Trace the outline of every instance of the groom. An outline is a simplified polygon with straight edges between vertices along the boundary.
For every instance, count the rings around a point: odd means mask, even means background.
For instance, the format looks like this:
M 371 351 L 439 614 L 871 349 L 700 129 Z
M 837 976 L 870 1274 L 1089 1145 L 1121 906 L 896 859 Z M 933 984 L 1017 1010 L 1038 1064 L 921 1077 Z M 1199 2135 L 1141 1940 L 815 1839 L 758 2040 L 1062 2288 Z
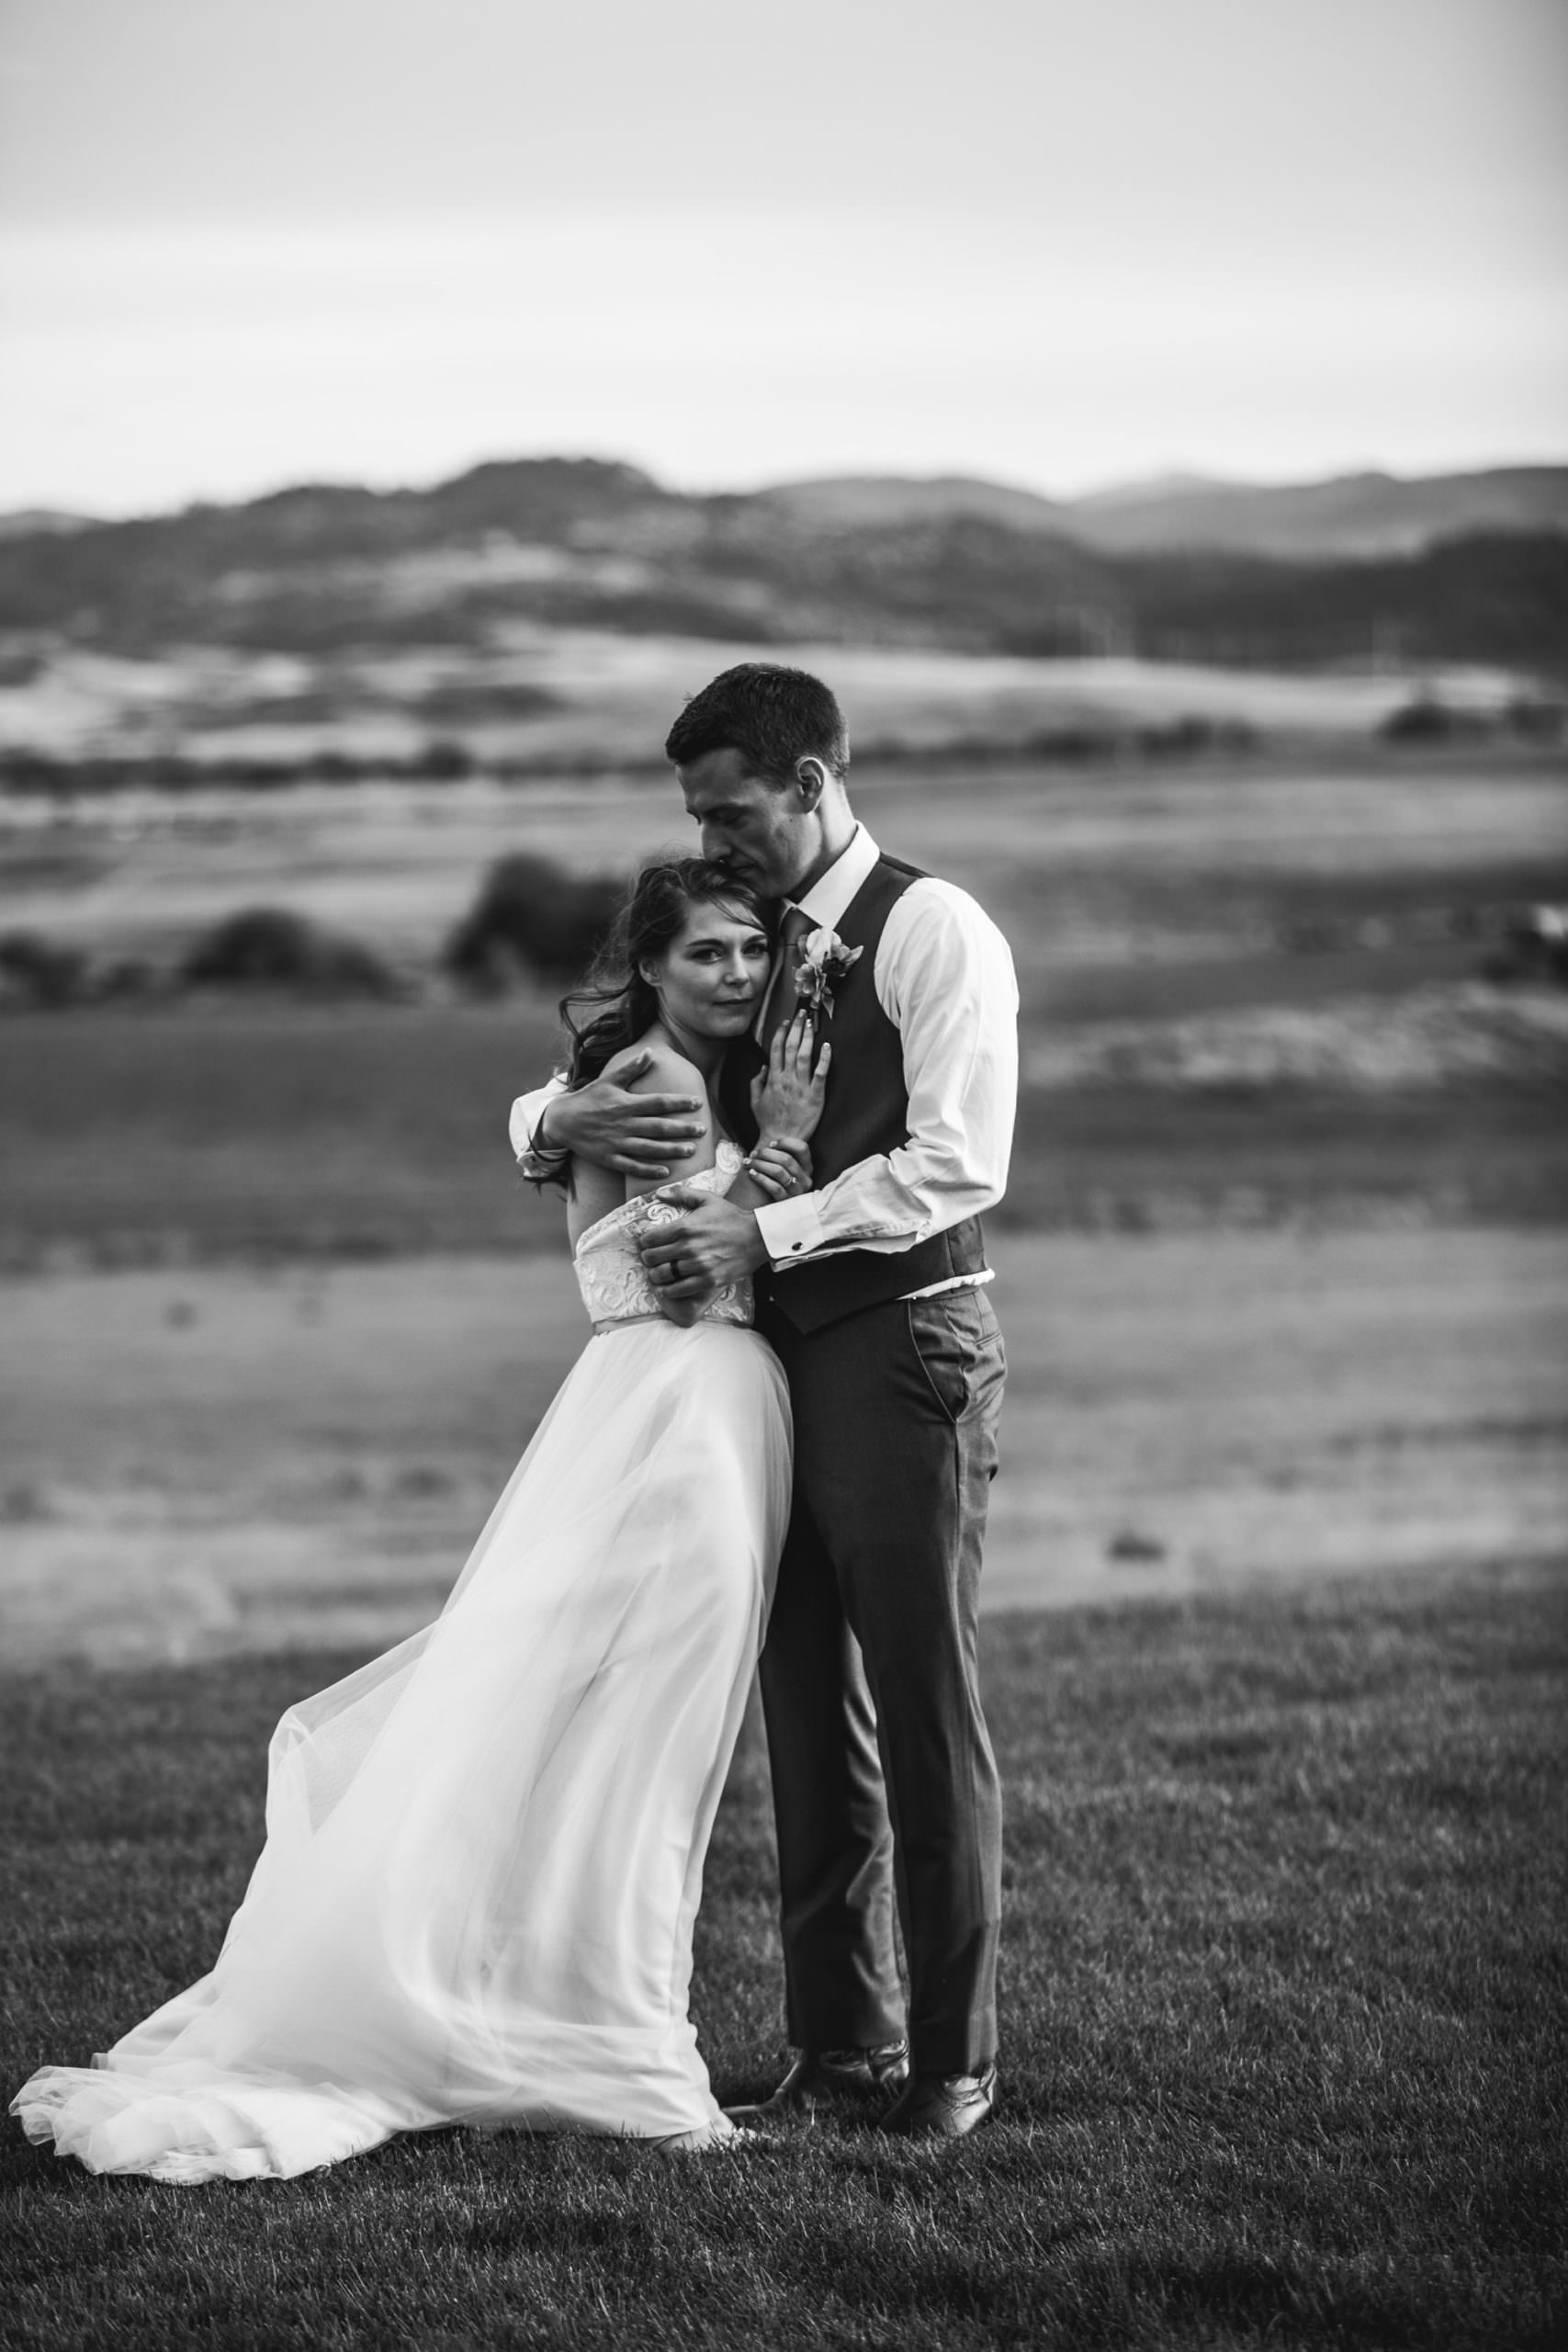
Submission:
M 796 1484 L 761 1671 L 777 1822 L 791 2067 L 776 2092 L 742 2121 L 892 2098 L 878 2121 L 901 2135 L 960 2137 L 987 2119 L 996 2095 L 996 1955 L 1000 1911 L 1000 1797 L 976 1679 L 977 1585 L 1005 1365 L 978 1217 L 1004 1190 L 1016 1094 L 1016 985 L 1006 941 L 968 895 L 882 853 L 850 808 L 845 722 L 829 688 L 801 671 L 747 662 L 716 678 L 682 710 L 665 743 L 705 854 L 782 908 L 782 942 L 760 1035 L 825 985 L 824 1028 L 834 1047 L 825 1110 L 812 1144 L 816 1190 L 752 1213 L 692 1192 L 680 1223 L 652 1229 L 644 1261 L 672 1299 L 699 1297 L 746 1274 L 760 1275 L 758 1321 L 788 1374 L 795 1428 Z M 580 1148 L 642 1177 L 672 1167 L 694 1137 L 680 1098 L 638 1096 L 601 1080 L 575 1093 L 543 1092 L 514 1106 L 513 1136 L 529 1168 Z M 909 1977 L 907 2028 L 894 1942 L 895 1885 Z

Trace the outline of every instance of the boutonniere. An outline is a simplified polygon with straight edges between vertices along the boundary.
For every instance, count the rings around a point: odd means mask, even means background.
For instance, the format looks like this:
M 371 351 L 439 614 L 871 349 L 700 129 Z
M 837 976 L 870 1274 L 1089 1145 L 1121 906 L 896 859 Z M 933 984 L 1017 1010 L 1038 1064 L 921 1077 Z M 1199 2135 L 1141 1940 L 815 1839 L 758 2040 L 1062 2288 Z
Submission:
M 832 929 L 822 925 L 809 933 L 799 946 L 795 978 L 796 1003 L 808 1007 L 814 1018 L 831 1017 L 835 989 L 863 954 L 863 946 L 848 947 Z

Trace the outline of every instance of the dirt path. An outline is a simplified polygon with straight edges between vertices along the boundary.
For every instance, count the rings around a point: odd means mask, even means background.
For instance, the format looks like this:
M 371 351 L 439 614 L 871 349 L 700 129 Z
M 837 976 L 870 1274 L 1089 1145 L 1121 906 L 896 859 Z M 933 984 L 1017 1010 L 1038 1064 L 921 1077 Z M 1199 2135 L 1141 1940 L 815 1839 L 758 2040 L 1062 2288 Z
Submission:
M 1233 1582 L 1568 1552 L 1568 1247 L 1556 1232 L 1419 1231 L 1010 1238 L 999 1247 L 997 1293 L 1013 1369 L 986 1581 L 990 1608 L 1182 1594 Z M 569 1270 L 558 1261 L 457 1258 L 296 1272 L 56 1275 L 0 1289 L 0 1650 L 17 1664 L 75 1650 L 108 1661 L 312 1641 L 378 1645 L 433 1613 L 537 1415 L 581 1341 Z

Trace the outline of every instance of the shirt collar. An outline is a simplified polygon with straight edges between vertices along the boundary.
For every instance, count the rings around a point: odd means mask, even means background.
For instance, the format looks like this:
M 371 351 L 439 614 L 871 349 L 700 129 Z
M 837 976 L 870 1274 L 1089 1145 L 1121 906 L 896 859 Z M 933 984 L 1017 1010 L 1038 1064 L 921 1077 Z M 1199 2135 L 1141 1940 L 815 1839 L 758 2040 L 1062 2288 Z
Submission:
M 797 906 L 815 926 L 835 929 L 878 862 L 881 852 L 863 824 L 859 824 L 850 842 L 837 859 L 797 901 L 785 901 Z

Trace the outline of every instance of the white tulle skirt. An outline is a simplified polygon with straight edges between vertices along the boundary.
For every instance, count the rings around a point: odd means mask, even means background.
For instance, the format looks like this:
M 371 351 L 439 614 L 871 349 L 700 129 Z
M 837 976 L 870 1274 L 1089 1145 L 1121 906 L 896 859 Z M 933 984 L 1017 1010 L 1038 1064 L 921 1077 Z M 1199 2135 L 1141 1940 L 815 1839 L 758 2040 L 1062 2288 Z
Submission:
M 270 1746 L 265 1845 L 212 1973 L 138 2026 L 88 2068 L 44 2067 L 12 2103 L 29 2135 L 101 2172 L 140 2172 L 175 2181 L 290 2175 L 345 2158 L 398 2132 L 457 2123 L 663 2137 L 718 2123 L 688 2010 L 693 1932 L 705 1849 L 761 1641 L 788 1507 L 791 1437 L 778 1363 L 750 1329 L 709 1321 L 687 1330 L 650 1321 L 622 1325 L 591 1340 L 529 1446 L 436 1623 L 284 1716 Z

